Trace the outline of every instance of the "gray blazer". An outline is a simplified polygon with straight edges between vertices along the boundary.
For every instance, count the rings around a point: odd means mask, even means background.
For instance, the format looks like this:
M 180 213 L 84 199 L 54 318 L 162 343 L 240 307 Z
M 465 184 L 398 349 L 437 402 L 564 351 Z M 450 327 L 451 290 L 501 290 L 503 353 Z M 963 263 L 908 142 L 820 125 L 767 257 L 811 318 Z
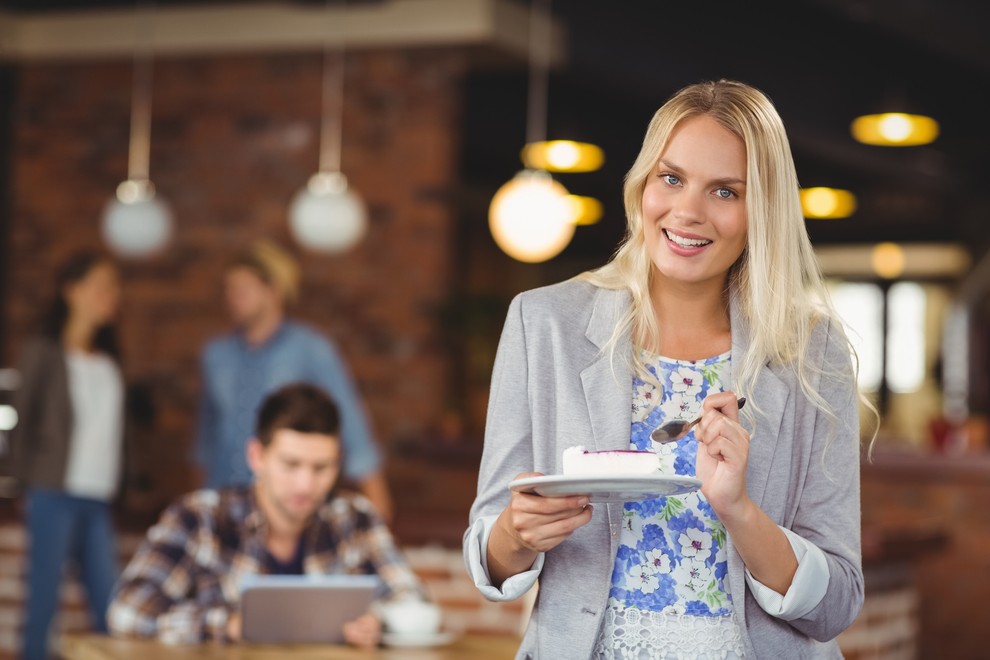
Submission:
M 11 435 L 16 478 L 26 485 L 56 490 L 63 490 L 73 421 L 72 404 L 70 398 L 66 359 L 63 347 L 54 340 L 39 336 L 26 342 L 20 364 L 21 384 L 14 396 L 14 406 L 20 418 Z
M 743 562 L 728 538 L 729 582 L 735 618 L 743 630 L 747 658 L 841 658 L 835 637 L 853 622 L 862 607 L 864 585 L 861 565 L 859 475 L 860 445 L 857 402 L 849 352 L 824 323 L 813 334 L 806 358 L 811 373 L 837 373 L 838 377 L 814 377 L 815 390 L 842 416 L 833 422 L 803 396 L 792 369 L 768 364 L 760 373 L 752 392 L 744 392 L 751 402 L 751 420 L 742 419 L 751 436 L 746 492 L 772 519 L 818 546 L 825 554 L 831 576 L 822 602 L 803 618 L 787 622 L 764 613 L 746 587 Z M 632 374 L 625 360 L 632 350 L 628 333 L 618 344 L 614 362 L 602 350 L 631 301 L 627 291 L 602 289 L 576 279 L 518 294 L 510 305 L 495 361 L 477 495 L 469 516 L 472 525 L 479 516 L 498 514 L 508 503 L 507 483 L 521 472 L 561 473 L 561 454 L 567 446 L 582 445 L 600 450 L 626 449 L 630 442 Z M 589 658 L 592 652 L 609 592 L 623 504 L 598 504 L 591 521 L 546 555 L 536 604 L 517 658 Z M 738 361 L 748 346 L 747 329 L 735 301 L 730 307 L 733 357 Z
M 26 340 L 20 361 L 21 385 L 15 392 L 13 403 L 19 417 L 18 423 L 12 431 L 11 442 L 15 477 L 21 486 L 54 490 L 64 490 L 74 420 L 65 350 L 60 343 L 48 337 L 41 336 Z M 133 454 L 129 445 L 133 440 L 133 433 L 126 428 L 127 422 L 125 418 L 124 444 L 121 448 L 123 455 L 121 462 L 122 476 L 127 477 L 127 466 Z M 116 496 L 120 498 L 126 484 L 123 478 Z M 126 391 L 124 405 L 126 410 Z

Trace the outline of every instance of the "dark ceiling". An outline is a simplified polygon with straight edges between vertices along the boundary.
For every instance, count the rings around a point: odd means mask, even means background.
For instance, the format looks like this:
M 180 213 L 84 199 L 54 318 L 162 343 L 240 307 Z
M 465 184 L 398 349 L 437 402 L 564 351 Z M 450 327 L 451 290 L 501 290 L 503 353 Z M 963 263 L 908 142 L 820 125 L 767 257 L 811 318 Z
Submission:
M 552 74 L 550 82 L 548 136 L 587 139 L 605 147 L 607 163 L 601 172 L 561 177 L 572 192 L 600 197 L 606 208 L 605 222 L 580 230 L 569 253 L 588 255 L 611 252 L 622 231 L 621 183 L 653 111 L 679 86 L 702 79 L 725 77 L 750 82 L 770 94 L 788 127 L 800 179 L 803 186 L 830 185 L 852 189 L 859 197 L 859 211 L 847 220 L 808 222 L 816 243 L 890 241 L 961 241 L 978 256 L 990 247 L 990 198 L 984 188 L 990 181 L 990 120 L 985 99 L 990 97 L 990 4 L 981 0 L 790 0 L 679 2 L 652 0 L 556 0 L 551 11 L 568 31 L 568 63 Z M 476 71 L 468 81 L 463 164 L 469 185 L 482 201 L 519 168 L 518 151 L 525 139 L 526 71 Z M 940 122 L 942 132 L 937 142 L 925 147 L 885 148 L 860 145 L 849 136 L 849 123 L 857 114 L 899 108 L 928 113 Z M 0 8 L 23 11 L 134 5 L 134 0 L 0 0 Z M 188 0 L 158 0 L 157 5 L 205 4 Z

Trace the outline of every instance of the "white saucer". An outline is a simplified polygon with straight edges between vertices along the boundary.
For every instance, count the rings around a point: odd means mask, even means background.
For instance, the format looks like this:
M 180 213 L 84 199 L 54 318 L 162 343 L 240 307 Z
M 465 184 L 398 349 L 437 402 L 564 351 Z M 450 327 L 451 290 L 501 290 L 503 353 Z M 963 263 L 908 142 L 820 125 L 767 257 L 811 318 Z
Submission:
M 451 643 L 456 637 L 453 632 L 402 633 L 389 633 L 387 632 L 382 635 L 382 640 L 385 645 L 391 647 L 424 647 L 441 646 Z
M 607 476 L 596 476 L 545 475 L 514 480 L 507 485 L 510 489 L 523 492 L 534 492 L 542 496 L 553 496 L 588 495 L 591 502 L 621 502 L 657 498 L 663 496 L 681 494 L 697 490 L 701 487 L 701 481 L 695 478 L 679 475 Z

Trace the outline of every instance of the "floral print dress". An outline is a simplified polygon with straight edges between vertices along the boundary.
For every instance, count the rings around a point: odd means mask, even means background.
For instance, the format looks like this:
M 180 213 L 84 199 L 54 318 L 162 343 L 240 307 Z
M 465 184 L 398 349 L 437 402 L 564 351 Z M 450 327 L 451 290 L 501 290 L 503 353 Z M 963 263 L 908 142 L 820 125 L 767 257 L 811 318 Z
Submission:
M 725 528 L 699 490 L 689 494 L 626 502 L 608 602 L 595 653 L 595 658 L 703 660 L 743 658 L 741 631 L 731 617 L 733 601 L 728 590 Z M 630 449 L 658 453 L 663 474 L 695 476 L 697 444 L 693 431 L 679 441 L 662 445 L 651 442 L 650 432 L 665 421 L 694 418 L 701 413 L 703 400 L 710 394 L 727 390 L 731 376 L 730 353 L 696 361 L 673 360 L 643 351 L 643 358 L 656 383 L 634 376 Z

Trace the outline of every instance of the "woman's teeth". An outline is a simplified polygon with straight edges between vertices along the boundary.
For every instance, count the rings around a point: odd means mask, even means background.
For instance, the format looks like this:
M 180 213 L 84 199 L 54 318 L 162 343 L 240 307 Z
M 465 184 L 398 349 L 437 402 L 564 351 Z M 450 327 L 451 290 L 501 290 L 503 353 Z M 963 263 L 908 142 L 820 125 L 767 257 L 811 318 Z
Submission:
M 680 246 L 686 248 L 703 246 L 711 243 L 712 241 L 704 239 L 692 239 L 679 236 L 667 230 L 663 230 L 668 239 Z

